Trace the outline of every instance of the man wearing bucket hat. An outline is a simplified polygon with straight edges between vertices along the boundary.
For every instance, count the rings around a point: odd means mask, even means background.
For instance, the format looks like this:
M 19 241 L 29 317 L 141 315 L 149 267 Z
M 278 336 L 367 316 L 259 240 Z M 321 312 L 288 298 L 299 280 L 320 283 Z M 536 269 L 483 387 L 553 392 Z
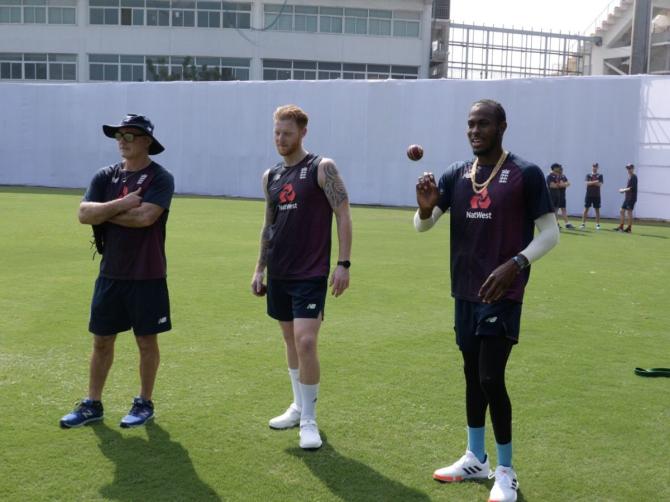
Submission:
M 143 425 L 154 416 L 152 394 L 159 363 L 159 349 L 156 335 L 171 329 L 169 301 L 166 279 L 166 259 L 164 246 L 169 209 L 174 190 L 173 176 L 148 156 L 161 153 L 165 149 L 154 136 L 154 126 L 146 116 L 129 114 L 117 125 L 103 125 L 103 132 L 108 137 L 116 139 L 122 161 L 99 170 L 94 176 L 79 207 L 79 222 L 93 226 L 97 249 L 102 256 L 99 275 L 95 284 L 90 315 L 89 330 L 93 335 L 93 350 L 90 362 L 88 393 L 77 405 L 73 411 L 59 420 L 62 428 L 76 428 L 103 418 L 102 391 L 113 360 L 116 335 L 132 328 L 140 355 L 140 393 L 134 398 L 130 412 L 121 421 L 120 426 L 125 428 Z

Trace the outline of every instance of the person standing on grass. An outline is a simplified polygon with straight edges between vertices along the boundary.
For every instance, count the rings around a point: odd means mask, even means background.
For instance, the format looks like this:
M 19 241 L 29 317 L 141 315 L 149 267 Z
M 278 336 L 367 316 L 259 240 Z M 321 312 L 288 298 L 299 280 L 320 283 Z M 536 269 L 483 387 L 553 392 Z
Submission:
M 262 183 L 266 201 L 265 219 L 261 233 L 259 257 L 252 277 L 251 290 L 254 295 L 263 296 L 267 291 L 267 314 L 278 321 L 284 338 L 290 379 L 293 391 L 293 402 L 283 414 L 271 419 L 268 425 L 274 429 L 287 429 L 300 425 L 299 444 L 302 449 L 318 449 L 322 444 L 316 420 L 316 407 L 320 378 L 320 367 L 317 350 L 317 337 L 323 318 L 330 265 L 332 214 L 335 214 L 339 247 L 338 262 L 330 280 L 333 295 L 337 297 L 348 288 L 352 232 L 348 194 L 333 160 L 309 153 L 304 148 L 302 142 L 307 132 L 308 115 L 294 104 L 278 107 L 274 113 L 274 131 L 275 147 L 284 160 L 263 174 Z M 265 284 L 266 267 L 268 276 Z
M 530 266 L 557 244 L 559 232 L 544 176 L 540 168 L 503 149 L 502 142 L 507 125 L 505 111 L 498 102 L 480 99 L 471 106 L 467 123 L 467 134 L 475 159 L 452 164 L 436 183 L 433 173 L 423 173 L 416 185 L 418 209 L 414 217 L 414 226 L 419 232 L 428 231 L 450 208 L 450 235 L 451 289 L 455 302 L 455 336 L 464 361 L 467 452 L 455 463 L 435 471 L 432 477 L 442 483 L 489 477 L 490 466 L 484 440 L 486 410 L 489 409 L 495 437 L 498 463 L 489 501 L 516 501 L 518 484 L 512 461 L 512 408 L 505 384 L 505 368 L 513 346 L 518 340 L 524 288 L 529 278 Z M 541 232 L 534 238 L 534 226 Z
M 570 184 L 567 178 L 563 173 L 563 169 L 561 165 L 555 162 L 551 167 L 551 172 L 547 177 L 547 184 L 550 190 L 551 197 L 556 213 L 557 220 L 559 218 L 559 210 L 565 223 L 565 229 L 574 229 L 573 225 L 569 222 L 566 207 L 566 189 Z
M 631 233 L 632 231 L 633 215 L 633 210 L 637 200 L 638 182 L 637 176 L 634 172 L 634 164 L 627 164 L 626 167 L 629 179 L 626 187 L 619 189 L 619 192 L 626 194 L 620 212 L 620 225 L 614 230 L 617 231 Z M 628 218 L 628 225 L 624 230 L 625 219 L 626 215 Z
M 600 230 L 601 187 L 603 183 L 603 174 L 598 173 L 599 165 L 597 162 L 592 164 L 592 172 L 586 175 L 586 187 L 585 204 L 580 229 L 585 229 L 585 223 L 590 207 L 593 206 L 595 212 L 596 222 L 596 230 Z
M 93 335 L 93 351 L 90 361 L 88 396 L 80 401 L 74 410 L 59 421 L 62 428 L 74 428 L 103 419 L 102 391 L 114 357 L 114 348 L 117 334 L 132 328 L 139 351 L 140 394 L 134 399 L 129 413 L 121 419 L 120 426 L 125 428 L 143 425 L 155 416 L 152 397 L 159 361 L 159 351 L 157 334 L 171 329 L 169 298 L 166 280 L 166 260 L 165 249 L 166 227 L 170 205 L 174 190 L 173 176 L 148 156 L 161 153 L 165 149 L 153 135 L 154 126 L 146 116 L 130 114 L 125 117 L 119 125 L 103 125 L 103 131 L 106 136 L 117 140 L 122 162 L 100 169 L 94 176 L 79 207 L 79 222 L 93 226 L 97 250 L 102 256 L 99 275 L 96 281 L 92 299 L 89 330 Z

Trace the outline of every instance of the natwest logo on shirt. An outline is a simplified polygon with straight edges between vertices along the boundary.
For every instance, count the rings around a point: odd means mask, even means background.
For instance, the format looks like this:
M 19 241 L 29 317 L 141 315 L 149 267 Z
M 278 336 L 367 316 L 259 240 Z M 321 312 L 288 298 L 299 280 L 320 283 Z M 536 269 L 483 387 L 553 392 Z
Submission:
M 478 194 L 476 193 L 470 198 L 470 208 L 477 211 L 466 211 L 466 218 L 471 219 L 492 219 L 492 212 L 488 211 L 478 211 L 484 209 L 488 209 L 491 204 L 491 199 L 487 187 L 483 191 Z
M 279 203 L 278 210 L 283 211 L 297 209 L 298 205 L 297 203 L 293 202 L 296 198 L 296 194 L 292 184 L 288 183 L 288 184 L 283 185 L 279 193 Z
M 279 196 L 279 200 L 281 204 L 292 202 L 295 200 L 296 195 L 294 190 L 292 184 L 285 184 L 281 189 Z
M 482 192 L 478 194 L 474 194 L 471 198 L 470 205 L 472 209 L 486 209 L 490 206 L 491 202 L 490 196 L 489 196 L 487 187 Z

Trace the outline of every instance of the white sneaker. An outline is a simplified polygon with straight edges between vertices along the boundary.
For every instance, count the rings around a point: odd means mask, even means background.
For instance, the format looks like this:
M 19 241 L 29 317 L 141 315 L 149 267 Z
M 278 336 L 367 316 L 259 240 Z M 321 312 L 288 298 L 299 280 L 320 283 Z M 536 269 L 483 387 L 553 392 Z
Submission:
M 458 461 L 446 467 L 436 470 L 433 474 L 433 478 L 442 482 L 459 482 L 468 479 L 484 479 L 488 477 L 490 470 L 488 456 L 484 463 L 480 462 L 476 456 L 472 452 L 468 450 Z
M 517 496 L 518 483 L 516 474 L 513 468 L 509 467 L 499 466 L 496 469 L 494 474 L 488 477 L 495 477 L 495 482 L 489 496 L 488 502 L 516 502 Z
M 583 223 L 581 224 L 580 224 L 579 228 L 580 230 L 584 230 L 585 228 L 585 224 Z
M 299 425 L 300 421 L 301 412 L 293 402 L 289 407 L 283 414 L 273 418 L 269 420 L 269 427 L 273 429 L 286 429 L 295 427 Z
M 596 224 L 596 230 L 600 230 L 601 228 L 600 224 Z
M 299 446 L 304 449 L 316 449 L 321 448 L 322 442 L 316 421 L 309 419 L 307 420 L 300 421 L 300 429 L 299 438 L 300 436 Z

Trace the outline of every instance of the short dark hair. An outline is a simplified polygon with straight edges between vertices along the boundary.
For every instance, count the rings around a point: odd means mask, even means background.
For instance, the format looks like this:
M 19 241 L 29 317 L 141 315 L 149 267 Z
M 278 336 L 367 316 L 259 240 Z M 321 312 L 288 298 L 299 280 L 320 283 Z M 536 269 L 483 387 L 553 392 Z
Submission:
M 494 115 L 497 121 L 497 123 L 506 122 L 506 113 L 504 109 L 500 103 L 496 101 L 489 99 L 480 99 L 472 104 L 471 108 L 480 105 L 484 105 L 492 107 L 494 112 Z
M 550 168 L 552 170 L 554 170 L 556 168 L 562 168 L 562 166 L 558 163 L 553 163 Z

